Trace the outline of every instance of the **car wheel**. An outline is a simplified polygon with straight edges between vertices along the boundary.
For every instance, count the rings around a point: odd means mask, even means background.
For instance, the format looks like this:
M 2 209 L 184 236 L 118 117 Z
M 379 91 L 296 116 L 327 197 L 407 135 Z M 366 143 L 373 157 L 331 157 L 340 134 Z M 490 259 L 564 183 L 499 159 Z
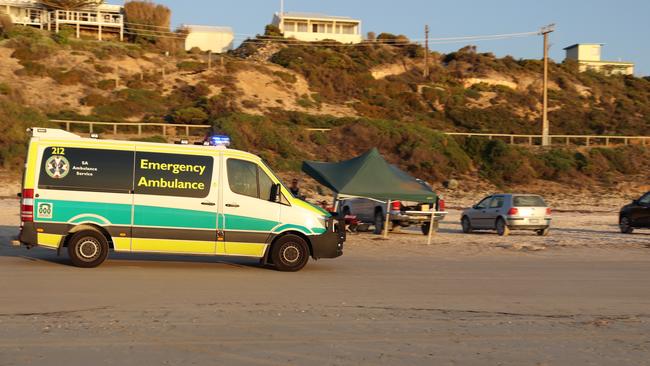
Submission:
M 73 265 L 82 268 L 93 268 L 98 266 L 104 262 L 107 257 L 109 248 L 107 240 L 101 233 L 93 230 L 86 230 L 75 233 L 68 242 L 68 254 Z
M 544 228 L 546 229 L 536 230 L 537 235 L 540 236 L 548 236 L 550 231 L 550 228 Z
M 619 225 L 621 232 L 621 233 L 628 234 L 632 234 L 634 230 L 632 226 L 629 218 L 624 216 L 620 220 Z
M 500 236 L 507 236 L 510 234 L 510 230 L 505 221 L 503 218 L 498 218 L 496 222 L 496 226 L 497 234 Z
M 309 251 L 307 243 L 301 237 L 294 235 L 286 235 L 277 240 L 273 245 L 271 255 L 273 264 L 277 270 L 287 272 L 295 272 L 301 270 L 307 263 L 309 259 Z
M 384 223 L 384 219 L 383 215 L 381 211 L 376 211 L 375 214 L 374 220 L 374 224 L 375 228 L 373 233 L 376 234 L 381 234 L 383 230 Z
M 466 216 L 463 216 L 461 223 L 463 233 L 472 233 L 473 230 L 470 219 Z

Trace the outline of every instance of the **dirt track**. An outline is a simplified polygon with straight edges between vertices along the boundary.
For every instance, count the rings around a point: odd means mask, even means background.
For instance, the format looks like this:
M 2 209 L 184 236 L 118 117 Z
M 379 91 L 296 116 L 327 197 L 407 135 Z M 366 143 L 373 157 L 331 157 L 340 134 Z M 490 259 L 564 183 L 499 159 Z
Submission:
M 556 213 L 556 228 L 548 239 L 520 232 L 504 240 L 493 234 L 461 235 L 455 211 L 430 248 L 422 235 L 406 234 L 394 235 L 387 242 L 370 235 L 351 236 L 342 259 L 312 262 L 302 272 L 290 274 L 272 271 L 244 262 L 225 262 L 221 259 L 167 256 L 113 256 L 97 270 L 82 270 L 67 265 L 67 258 L 43 249 L 28 250 L 9 247 L 8 238 L 15 233 L 17 205 L 15 200 L 0 201 L 0 365 L 202 364 L 391 365 L 401 364 L 442 365 L 648 365 L 650 356 L 650 232 L 626 236 L 616 234 L 615 213 L 584 214 Z

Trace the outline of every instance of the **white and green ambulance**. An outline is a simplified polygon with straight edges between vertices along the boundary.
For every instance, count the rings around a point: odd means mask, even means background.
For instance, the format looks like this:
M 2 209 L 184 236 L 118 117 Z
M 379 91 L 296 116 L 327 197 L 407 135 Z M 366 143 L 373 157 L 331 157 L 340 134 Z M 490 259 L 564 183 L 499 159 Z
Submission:
M 29 247 L 37 246 L 60 250 L 66 247 L 73 264 L 82 267 L 96 267 L 106 259 L 108 252 L 161 253 L 253 257 L 284 271 L 297 271 L 304 267 L 309 258 L 334 258 L 341 255 L 346 234 L 328 213 L 292 196 L 260 158 L 252 154 L 222 147 L 106 140 L 83 138 L 63 130 L 39 128 L 33 128 L 28 150 L 21 200 L 21 220 L 20 243 Z

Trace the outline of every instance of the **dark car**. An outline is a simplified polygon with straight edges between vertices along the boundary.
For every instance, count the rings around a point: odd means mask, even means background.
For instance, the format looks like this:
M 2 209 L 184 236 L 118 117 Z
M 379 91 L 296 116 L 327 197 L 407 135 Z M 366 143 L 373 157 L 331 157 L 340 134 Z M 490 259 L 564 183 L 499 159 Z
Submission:
M 619 226 L 622 233 L 631 234 L 635 228 L 650 228 L 650 191 L 640 198 L 625 206 L 621 209 L 619 217 Z

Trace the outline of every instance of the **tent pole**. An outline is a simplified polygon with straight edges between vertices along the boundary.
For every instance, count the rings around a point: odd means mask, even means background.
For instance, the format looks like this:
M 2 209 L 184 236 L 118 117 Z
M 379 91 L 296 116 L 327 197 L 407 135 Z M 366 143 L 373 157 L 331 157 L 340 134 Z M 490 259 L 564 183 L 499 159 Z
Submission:
M 387 239 L 388 237 L 388 230 L 390 215 L 390 210 L 391 200 L 388 200 L 387 203 L 386 212 L 386 216 L 384 228 L 384 238 Z
M 434 207 L 431 210 L 431 214 L 429 230 L 428 234 L 427 245 L 431 245 L 432 238 L 434 227 L 435 205 L 431 205 Z

